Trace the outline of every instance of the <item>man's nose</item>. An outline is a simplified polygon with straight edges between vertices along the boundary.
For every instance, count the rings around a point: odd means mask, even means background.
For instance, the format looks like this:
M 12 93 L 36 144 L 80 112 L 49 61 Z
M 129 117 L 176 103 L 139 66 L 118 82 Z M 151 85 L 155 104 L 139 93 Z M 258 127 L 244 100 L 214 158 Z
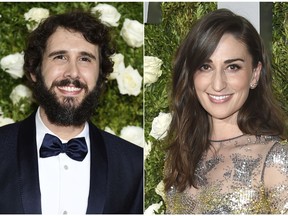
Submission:
M 70 60 L 64 74 L 64 77 L 68 77 L 72 78 L 76 79 L 74 78 L 79 78 L 80 71 L 79 67 L 77 63 L 77 60 Z

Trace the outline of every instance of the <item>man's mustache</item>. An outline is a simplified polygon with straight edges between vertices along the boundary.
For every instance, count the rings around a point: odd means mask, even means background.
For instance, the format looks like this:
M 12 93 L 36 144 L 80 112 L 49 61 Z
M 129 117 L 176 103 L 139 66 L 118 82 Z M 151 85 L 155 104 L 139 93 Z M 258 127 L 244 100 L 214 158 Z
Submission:
M 87 93 L 88 89 L 88 86 L 84 83 L 77 79 L 71 79 L 67 78 L 67 79 L 60 80 L 58 81 L 54 81 L 52 84 L 51 88 L 58 86 L 67 86 L 72 85 L 76 87 L 77 88 L 81 88 L 85 90 Z

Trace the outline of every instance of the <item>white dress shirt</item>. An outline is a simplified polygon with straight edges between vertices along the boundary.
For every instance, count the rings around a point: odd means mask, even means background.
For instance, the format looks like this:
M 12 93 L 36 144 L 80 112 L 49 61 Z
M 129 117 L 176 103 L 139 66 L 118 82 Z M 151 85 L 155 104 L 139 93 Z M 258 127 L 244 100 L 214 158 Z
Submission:
M 83 131 L 75 137 L 85 137 L 86 143 L 87 143 L 88 153 L 83 161 L 79 162 L 70 158 L 64 153 L 60 153 L 59 155 L 46 158 L 40 158 L 39 151 L 44 137 L 46 133 L 55 134 L 46 127 L 40 117 L 40 108 L 39 106 L 36 116 L 36 137 L 38 154 L 39 176 L 41 195 L 42 214 L 85 214 L 87 209 L 90 184 L 90 148 L 89 127 L 86 121 Z M 60 140 L 64 143 L 68 143 L 68 140 Z

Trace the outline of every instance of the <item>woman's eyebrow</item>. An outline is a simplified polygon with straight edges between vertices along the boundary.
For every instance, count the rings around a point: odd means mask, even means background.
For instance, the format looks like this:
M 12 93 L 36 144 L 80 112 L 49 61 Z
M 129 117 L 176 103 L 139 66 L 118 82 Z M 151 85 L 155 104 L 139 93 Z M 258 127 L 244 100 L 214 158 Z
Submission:
M 245 62 L 244 59 L 240 58 L 237 58 L 233 59 L 229 59 L 224 61 L 225 64 L 228 64 L 236 61 L 240 61 Z

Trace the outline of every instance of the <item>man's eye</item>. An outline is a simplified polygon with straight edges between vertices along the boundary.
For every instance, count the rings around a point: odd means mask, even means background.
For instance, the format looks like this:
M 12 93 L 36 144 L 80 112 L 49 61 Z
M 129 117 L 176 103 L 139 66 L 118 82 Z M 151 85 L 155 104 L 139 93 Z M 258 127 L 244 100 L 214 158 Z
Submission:
M 63 55 L 58 55 L 53 58 L 54 59 L 66 60 L 66 57 Z

